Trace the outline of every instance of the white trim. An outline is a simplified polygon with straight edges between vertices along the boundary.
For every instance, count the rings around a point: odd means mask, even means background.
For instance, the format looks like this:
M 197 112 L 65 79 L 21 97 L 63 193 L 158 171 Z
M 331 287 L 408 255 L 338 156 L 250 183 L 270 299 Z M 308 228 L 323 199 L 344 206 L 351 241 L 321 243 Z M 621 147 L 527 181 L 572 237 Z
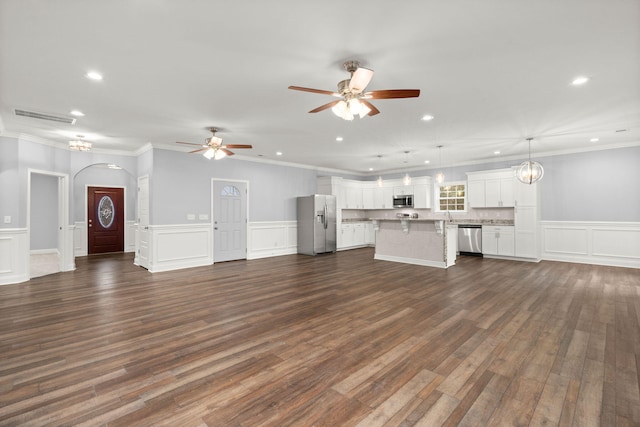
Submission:
M 592 222 L 570 221 L 540 221 L 542 246 L 542 259 L 547 260 L 591 264 L 636 268 L 640 268 L 640 222 Z
M 38 255 L 53 254 L 60 255 L 58 249 L 56 248 L 52 248 L 48 249 L 44 249 L 30 250 L 30 254 L 33 255 Z
M 248 230 L 248 246 L 247 259 L 255 259 L 294 254 L 297 253 L 297 221 L 269 221 L 249 223 Z
M 445 261 L 431 261 L 422 259 L 418 259 L 385 255 L 379 254 L 375 254 L 374 259 L 379 260 L 395 262 L 417 265 L 429 267 L 441 268 L 446 269 L 447 267 Z

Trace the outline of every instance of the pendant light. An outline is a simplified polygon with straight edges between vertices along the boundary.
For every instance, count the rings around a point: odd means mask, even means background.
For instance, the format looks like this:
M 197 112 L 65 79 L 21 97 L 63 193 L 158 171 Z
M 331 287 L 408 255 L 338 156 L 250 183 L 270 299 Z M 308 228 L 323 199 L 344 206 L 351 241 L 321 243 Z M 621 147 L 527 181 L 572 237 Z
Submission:
M 407 186 L 411 184 L 411 178 L 408 173 L 406 173 L 402 181 L 405 186 Z M 408 154 L 411 152 L 407 151 L 404 151 L 405 155 L 405 159 L 404 163 L 407 164 L 408 164 Z
M 442 171 L 440 171 L 436 174 L 435 179 L 435 181 L 440 185 L 444 183 L 445 179 L 445 177 Z M 437 147 L 439 152 L 439 167 L 442 168 L 441 151 L 442 145 L 438 145 Z
M 376 181 L 378 187 L 382 187 L 383 185 L 383 180 L 381 176 L 382 175 L 379 175 Z M 380 164 L 382 156 L 383 155 L 377 155 L 378 159 L 379 159 L 379 163 Z M 379 172 L 381 170 L 381 166 L 379 164 Z
M 532 184 L 542 179 L 544 172 L 542 165 L 538 162 L 531 160 L 531 141 L 533 138 L 529 137 L 527 139 L 529 146 L 528 145 L 529 153 L 528 160 L 520 164 L 516 172 L 517 179 L 521 182 L 525 184 Z

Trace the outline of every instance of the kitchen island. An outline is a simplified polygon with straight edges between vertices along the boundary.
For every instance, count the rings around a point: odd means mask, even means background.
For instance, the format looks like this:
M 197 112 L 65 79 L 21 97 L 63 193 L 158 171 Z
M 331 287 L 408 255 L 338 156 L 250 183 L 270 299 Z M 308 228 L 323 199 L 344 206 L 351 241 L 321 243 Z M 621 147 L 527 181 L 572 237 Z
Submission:
M 375 259 L 442 268 L 447 268 L 455 264 L 456 254 L 457 224 L 448 223 L 442 220 L 406 218 L 386 219 L 372 219 L 376 232 Z

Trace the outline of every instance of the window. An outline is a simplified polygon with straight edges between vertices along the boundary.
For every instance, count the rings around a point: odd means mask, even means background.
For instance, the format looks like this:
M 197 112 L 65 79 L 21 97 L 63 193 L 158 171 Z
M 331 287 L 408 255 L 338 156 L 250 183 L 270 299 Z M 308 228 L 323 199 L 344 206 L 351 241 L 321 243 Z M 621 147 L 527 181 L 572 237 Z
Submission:
M 446 183 L 442 185 L 436 185 L 436 211 L 466 211 L 466 182 L 452 182 L 450 183 Z
M 240 191 L 234 186 L 226 186 L 222 189 L 221 194 L 221 196 L 229 196 L 233 197 L 234 196 L 236 197 L 241 195 Z

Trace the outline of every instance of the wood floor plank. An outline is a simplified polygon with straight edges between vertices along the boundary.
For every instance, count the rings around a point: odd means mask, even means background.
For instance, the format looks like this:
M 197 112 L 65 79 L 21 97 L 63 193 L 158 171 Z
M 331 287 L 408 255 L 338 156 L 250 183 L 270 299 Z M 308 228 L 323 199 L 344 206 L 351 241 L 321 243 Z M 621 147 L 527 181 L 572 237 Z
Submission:
M 532 263 L 461 256 L 452 268 L 442 269 L 373 260 L 373 249 L 358 249 L 320 256 L 291 255 L 152 274 L 134 265 L 132 254 L 114 254 L 77 258 L 75 271 L 40 277 L 25 283 L 0 287 L 0 426 L 42 425 L 121 426 L 375 426 L 593 425 L 640 425 L 640 270 L 553 262 Z

